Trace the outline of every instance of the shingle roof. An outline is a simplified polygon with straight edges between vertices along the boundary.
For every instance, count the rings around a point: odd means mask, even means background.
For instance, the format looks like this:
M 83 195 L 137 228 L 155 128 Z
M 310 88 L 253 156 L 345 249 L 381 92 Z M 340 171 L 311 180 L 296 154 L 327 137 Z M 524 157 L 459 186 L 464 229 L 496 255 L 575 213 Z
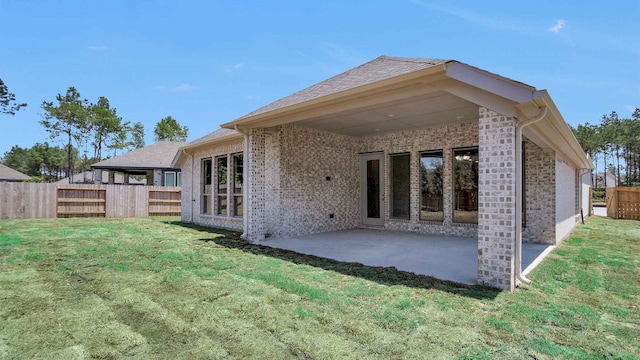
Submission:
M 215 139 L 220 139 L 225 137 L 234 135 L 239 134 L 235 130 L 229 129 L 221 128 L 200 138 L 194 140 L 183 145 L 182 147 L 188 148 L 199 144 L 204 143 L 211 141 Z
M 398 57 L 380 56 L 380 57 L 307 88 L 269 104 L 250 113 L 237 120 L 279 109 L 311 100 L 368 84 L 373 83 L 405 74 L 432 67 L 450 61 L 441 59 L 405 58 Z
M 186 143 L 180 142 L 158 142 L 158 143 L 128 152 L 122 155 L 111 158 L 91 165 L 92 168 L 123 169 L 157 169 L 155 168 L 166 169 L 171 168 L 171 163 L 179 148 Z
M 31 177 L 18 171 L 11 168 L 2 164 L 0 164 L 0 181 L 20 181 L 29 180 L 32 178 Z

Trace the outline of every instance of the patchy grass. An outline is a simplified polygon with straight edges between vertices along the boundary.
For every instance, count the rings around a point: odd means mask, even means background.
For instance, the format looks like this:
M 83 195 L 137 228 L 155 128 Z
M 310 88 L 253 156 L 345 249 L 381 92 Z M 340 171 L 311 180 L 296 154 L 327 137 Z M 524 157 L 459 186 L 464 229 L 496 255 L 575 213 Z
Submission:
M 176 219 L 70 219 L 0 220 L 0 358 L 57 358 L 62 359 L 167 358 L 216 359 L 274 358 L 449 359 L 588 358 L 632 359 L 640 357 L 637 341 L 640 336 L 640 222 L 618 221 L 595 217 L 579 228 L 530 275 L 534 282 L 510 294 L 486 288 L 466 286 L 386 268 L 339 262 L 246 243 L 238 239 L 237 233 L 180 224 Z

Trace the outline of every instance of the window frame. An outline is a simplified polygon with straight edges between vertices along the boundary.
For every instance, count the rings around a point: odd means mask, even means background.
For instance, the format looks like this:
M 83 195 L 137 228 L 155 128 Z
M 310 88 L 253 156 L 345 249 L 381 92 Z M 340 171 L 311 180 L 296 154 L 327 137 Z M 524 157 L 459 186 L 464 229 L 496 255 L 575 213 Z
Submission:
M 420 198 L 419 221 L 428 221 L 442 223 L 444 222 L 444 168 L 445 164 L 444 149 L 436 149 L 432 150 L 419 151 L 419 159 L 418 159 L 420 168 L 419 173 Z M 426 206 L 423 202 L 423 195 L 422 191 L 423 183 L 423 169 L 422 158 L 439 158 L 441 162 L 441 174 L 440 195 L 440 199 L 438 205 L 441 209 L 439 211 L 441 214 L 439 219 L 431 219 L 423 218 L 422 210 L 423 206 L 426 207 Z
M 214 197 L 215 201 L 215 215 L 220 216 L 227 217 L 229 214 L 229 199 L 228 195 L 229 189 L 229 158 L 228 153 L 224 155 L 215 157 L 215 169 L 216 173 L 215 184 L 214 190 L 215 189 Z M 225 169 L 224 184 L 222 181 L 220 165 L 221 160 L 224 160 L 225 164 Z M 222 193 L 220 185 L 226 185 L 226 188 Z
M 174 171 L 166 171 L 164 174 L 164 186 L 167 187 L 176 187 L 177 179 L 177 173 Z M 167 186 L 167 175 L 171 175 L 169 174 L 173 175 L 173 185 L 169 186 L 168 184 Z
M 213 176 L 213 159 L 210 157 L 201 159 L 201 200 L 200 213 L 204 215 L 212 215 L 213 211 L 213 196 L 212 192 Z M 209 173 L 207 177 L 207 161 L 209 164 L 208 169 Z M 208 191 L 206 190 L 208 185 Z
M 389 205 L 388 203 L 389 211 L 389 219 L 407 220 L 411 220 L 411 200 L 412 196 L 411 191 L 411 152 L 400 152 L 398 153 L 389 154 Z M 394 214 L 394 196 L 395 192 L 394 185 L 394 170 L 393 172 L 394 164 L 394 158 L 398 158 L 408 156 L 407 162 L 409 173 L 407 179 L 408 186 L 407 193 L 408 197 L 407 206 L 407 216 L 398 216 Z
M 479 177 L 480 173 L 479 168 L 479 146 L 468 146 L 466 147 L 452 148 L 451 158 L 452 164 L 451 168 L 452 184 L 452 211 L 451 209 L 452 223 L 455 224 L 478 224 L 478 217 L 479 203 L 478 199 L 479 193 Z M 457 181 L 456 166 L 457 162 L 456 155 L 457 152 L 463 152 L 465 151 L 474 151 L 477 153 L 478 163 L 475 175 L 475 202 L 476 214 L 475 221 L 459 221 L 455 215 L 456 209 L 459 205 L 457 204 L 456 181 Z
M 243 217 L 244 211 L 244 175 L 243 171 L 244 169 L 244 157 L 242 152 L 230 154 L 232 167 L 232 187 L 228 187 L 232 204 L 232 209 L 231 213 L 233 217 Z M 235 160 L 239 158 L 241 162 L 240 167 L 241 171 L 237 173 L 237 164 Z M 240 180 L 240 184 L 239 191 L 237 191 L 236 182 L 239 176 Z M 238 214 L 238 199 L 240 202 L 242 212 Z

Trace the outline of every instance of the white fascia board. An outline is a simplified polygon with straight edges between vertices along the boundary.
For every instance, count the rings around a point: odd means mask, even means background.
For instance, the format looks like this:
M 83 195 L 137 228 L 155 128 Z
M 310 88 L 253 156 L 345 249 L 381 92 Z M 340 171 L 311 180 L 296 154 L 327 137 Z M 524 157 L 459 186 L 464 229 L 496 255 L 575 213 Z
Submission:
M 179 161 L 181 164 L 181 161 L 183 150 L 182 148 L 179 148 L 171 163 L 171 166 L 172 168 L 181 169 L 179 165 Z
M 536 89 L 532 87 L 486 71 L 458 62 L 452 62 L 446 64 L 446 75 L 451 78 L 510 100 L 516 103 L 521 103 L 531 101 L 534 97 Z
M 558 134 L 562 139 L 567 148 L 565 155 L 569 157 L 579 168 L 588 169 L 592 169 L 593 167 L 592 162 L 587 158 L 586 154 L 577 140 L 571 129 L 562 116 L 559 110 L 549 95 L 547 91 L 542 91 L 541 98 L 549 109 L 552 116 L 552 124 Z
M 559 154 L 576 168 L 587 169 L 593 168 L 592 164 L 583 151 L 570 128 L 564 120 L 561 114 L 553 101 L 549 95 L 545 90 L 535 92 L 535 98 L 532 102 L 520 104 L 517 107 L 518 111 L 526 118 L 530 117 L 537 111 L 536 108 L 547 107 L 548 110 L 547 115 L 543 120 L 524 129 L 525 135 L 540 146 L 551 148 L 555 152 Z
M 436 87 L 449 93 L 473 103 L 499 113 L 506 116 L 517 116 L 516 107 L 517 103 L 509 99 L 495 94 L 467 83 L 452 79 L 448 79 L 433 83 Z

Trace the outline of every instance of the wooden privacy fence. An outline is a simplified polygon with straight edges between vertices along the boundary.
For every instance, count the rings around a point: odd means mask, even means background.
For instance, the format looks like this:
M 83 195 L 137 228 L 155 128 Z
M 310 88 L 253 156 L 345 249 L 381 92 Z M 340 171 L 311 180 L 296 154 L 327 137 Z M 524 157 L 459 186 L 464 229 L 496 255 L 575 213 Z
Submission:
M 606 189 L 606 196 L 607 216 L 615 219 L 640 220 L 640 188 L 636 187 L 613 187 Z
M 0 219 L 19 219 L 69 217 L 112 217 L 117 218 L 140 217 L 162 215 L 181 215 L 181 192 L 179 187 L 165 187 L 122 185 L 95 185 L 73 184 L 66 185 L 34 183 L 8 183 L 0 183 Z

